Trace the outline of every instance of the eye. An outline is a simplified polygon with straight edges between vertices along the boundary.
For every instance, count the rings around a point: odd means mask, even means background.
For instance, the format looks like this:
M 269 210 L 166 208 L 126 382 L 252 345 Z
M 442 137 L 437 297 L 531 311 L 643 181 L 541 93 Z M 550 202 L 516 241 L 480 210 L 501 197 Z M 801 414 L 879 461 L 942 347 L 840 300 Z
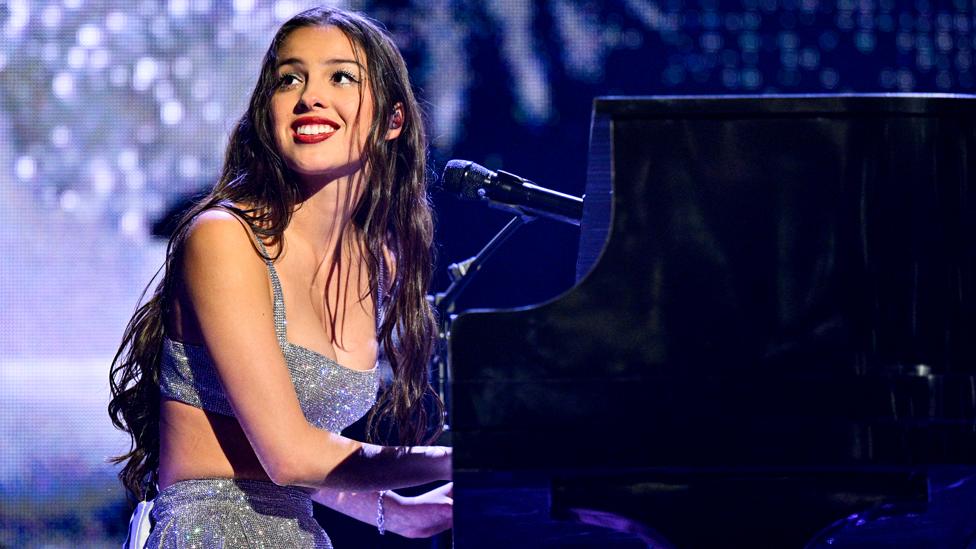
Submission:
M 352 73 L 345 70 L 338 70 L 333 73 L 331 77 L 331 81 L 336 84 L 343 85 L 350 85 L 358 83 L 360 81 Z
M 295 73 L 287 73 L 279 76 L 278 87 L 284 89 L 290 88 L 301 82 L 302 78 L 299 74 Z

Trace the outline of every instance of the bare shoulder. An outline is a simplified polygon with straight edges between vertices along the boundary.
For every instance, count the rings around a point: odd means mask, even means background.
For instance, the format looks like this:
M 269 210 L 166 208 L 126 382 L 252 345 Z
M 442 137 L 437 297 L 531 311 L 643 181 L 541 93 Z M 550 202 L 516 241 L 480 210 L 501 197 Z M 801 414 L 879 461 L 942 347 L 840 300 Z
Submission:
M 229 211 L 221 208 L 214 208 L 200 213 L 189 225 L 185 243 L 185 266 L 189 274 L 202 270 L 211 272 L 244 269 L 246 271 L 263 273 L 264 264 L 251 229 L 243 219 Z
M 256 251 L 254 236 L 250 228 L 244 220 L 230 211 L 220 208 L 214 208 L 202 212 L 195 217 L 188 227 L 186 242 L 188 248 L 201 248 L 218 253 L 224 249 L 240 252 L 245 250 Z

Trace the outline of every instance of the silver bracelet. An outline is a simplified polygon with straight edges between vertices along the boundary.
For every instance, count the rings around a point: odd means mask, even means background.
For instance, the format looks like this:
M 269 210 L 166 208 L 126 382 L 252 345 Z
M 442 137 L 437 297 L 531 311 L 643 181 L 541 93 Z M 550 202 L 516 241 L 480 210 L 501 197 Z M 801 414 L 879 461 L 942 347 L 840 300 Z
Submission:
M 377 513 L 376 522 L 379 535 L 385 535 L 386 530 L 385 527 L 385 520 L 383 500 L 387 490 L 382 490 L 378 492 L 377 507 Z

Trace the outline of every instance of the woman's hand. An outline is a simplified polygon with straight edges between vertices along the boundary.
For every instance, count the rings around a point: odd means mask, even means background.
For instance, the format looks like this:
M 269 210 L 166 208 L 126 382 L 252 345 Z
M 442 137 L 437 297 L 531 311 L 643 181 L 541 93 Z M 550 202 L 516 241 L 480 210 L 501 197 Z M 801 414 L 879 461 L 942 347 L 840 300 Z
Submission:
M 453 523 L 453 483 L 448 483 L 425 493 L 412 497 L 401 496 L 393 492 L 388 492 L 385 512 L 386 526 L 389 531 L 408 538 L 427 538 L 451 528 Z

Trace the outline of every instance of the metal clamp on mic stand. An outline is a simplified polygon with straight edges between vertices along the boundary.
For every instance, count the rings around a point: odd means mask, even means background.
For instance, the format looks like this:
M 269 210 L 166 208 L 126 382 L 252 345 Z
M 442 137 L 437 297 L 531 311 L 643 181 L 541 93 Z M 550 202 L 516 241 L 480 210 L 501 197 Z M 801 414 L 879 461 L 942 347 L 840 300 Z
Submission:
M 437 381 L 436 391 L 445 405 L 445 414 L 450 408 L 448 389 L 450 382 L 450 371 L 448 367 L 448 344 L 452 322 L 456 316 L 454 312 L 454 305 L 461 294 L 491 255 L 522 226 L 536 219 L 533 215 L 522 213 L 509 221 L 477 254 L 467 259 L 448 266 L 448 272 L 451 282 L 446 290 L 427 297 L 436 312 L 438 320 L 438 330 L 435 353 L 432 358 L 432 370 L 436 371 Z M 445 422 L 445 432 L 449 431 L 449 425 Z

